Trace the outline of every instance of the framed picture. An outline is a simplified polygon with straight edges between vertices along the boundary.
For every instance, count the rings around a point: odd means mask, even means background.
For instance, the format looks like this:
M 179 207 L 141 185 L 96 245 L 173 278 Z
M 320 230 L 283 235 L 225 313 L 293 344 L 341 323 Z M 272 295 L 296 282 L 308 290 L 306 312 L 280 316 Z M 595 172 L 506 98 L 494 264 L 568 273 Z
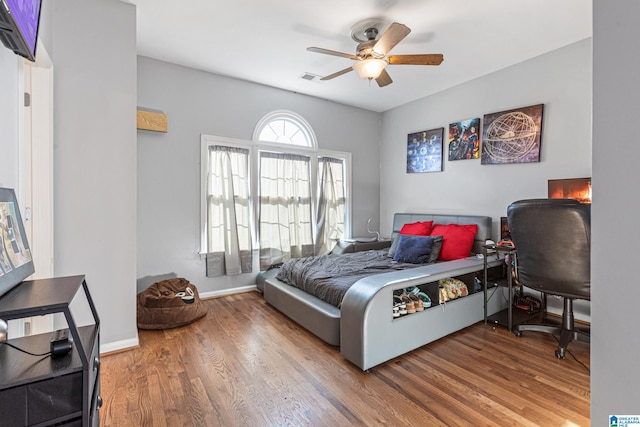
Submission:
M 24 226 L 14 190 L 6 188 L 0 188 L 0 296 L 7 292 L 26 278 L 35 272 L 34 264 L 32 258 Z
M 457 122 L 449 124 L 448 151 L 448 160 L 478 159 L 480 155 L 480 118 L 471 119 Z
M 443 159 L 443 138 L 444 128 L 435 129 L 408 134 L 407 153 L 407 173 L 430 172 L 438 172 L 442 171 Z
M 531 163 L 540 161 L 540 152 L 543 104 L 531 106 L 485 115 L 482 141 L 481 164 Z

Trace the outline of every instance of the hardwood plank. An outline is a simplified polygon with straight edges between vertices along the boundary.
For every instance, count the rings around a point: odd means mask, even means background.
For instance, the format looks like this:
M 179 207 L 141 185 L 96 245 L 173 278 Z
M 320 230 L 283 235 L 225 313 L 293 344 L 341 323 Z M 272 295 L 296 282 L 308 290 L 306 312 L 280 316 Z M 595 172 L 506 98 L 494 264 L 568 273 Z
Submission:
M 265 426 L 408 425 L 451 426 L 456 425 L 589 426 L 589 345 L 577 342 L 571 343 L 568 349 L 580 362 L 568 354 L 565 360 L 557 360 L 553 352 L 557 344 L 553 336 L 528 331 L 519 338 L 499 327 L 479 323 L 364 372 L 343 358 L 336 347 L 330 346 L 300 327 L 266 303 L 259 293 L 244 293 L 203 301 L 209 309 L 207 316 L 189 326 L 161 331 L 139 331 L 140 346 L 131 350 L 101 356 L 101 391 L 104 403 L 100 416 L 102 426 Z

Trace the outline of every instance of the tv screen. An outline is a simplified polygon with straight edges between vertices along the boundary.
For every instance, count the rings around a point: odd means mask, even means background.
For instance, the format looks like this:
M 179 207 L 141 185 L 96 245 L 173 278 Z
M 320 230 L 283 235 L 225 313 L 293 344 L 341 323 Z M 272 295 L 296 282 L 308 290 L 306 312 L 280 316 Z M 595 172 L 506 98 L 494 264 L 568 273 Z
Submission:
M 5 46 L 20 55 L 32 61 L 35 60 L 36 47 L 39 27 L 41 4 L 41 0 L 0 0 L 0 38 Z
M 35 270 L 23 223 L 14 190 L 5 188 L 0 188 L 0 296 L 7 292 L 35 272 Z

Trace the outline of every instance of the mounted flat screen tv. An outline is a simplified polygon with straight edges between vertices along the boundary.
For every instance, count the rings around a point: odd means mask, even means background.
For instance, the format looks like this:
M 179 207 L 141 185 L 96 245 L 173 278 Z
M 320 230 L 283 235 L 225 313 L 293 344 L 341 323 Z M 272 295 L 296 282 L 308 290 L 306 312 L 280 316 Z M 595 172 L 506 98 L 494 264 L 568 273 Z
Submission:
M 0 188 L 0 297 L 35 272 L 34 264 L 32 258 L 14 189 Z
M 17 54 L 33 62 L 35 59 L 41 8 L 41 0 L 0 0 L 0 38 L 5 46 Z

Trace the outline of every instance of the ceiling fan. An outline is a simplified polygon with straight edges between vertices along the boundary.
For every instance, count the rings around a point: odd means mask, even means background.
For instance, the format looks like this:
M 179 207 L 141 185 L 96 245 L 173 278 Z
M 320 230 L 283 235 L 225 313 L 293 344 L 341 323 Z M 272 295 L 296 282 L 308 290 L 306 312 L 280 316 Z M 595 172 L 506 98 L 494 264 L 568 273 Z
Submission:
M 387 55 L 391 50 L 411 32 L 410 28 L 403 24 L 394 22 L 378 37 L 380 28 L 385 24 L 381 20 L 369 19 L 356 24 L 352 28 L 352 38 L 359 42 L 354 55 L 316 47 L 308 47 L 307 51 L 348 58 L 356 61 L 352 66 L 321 78 L 320 80 L 329 80 L 347 73 L 355 69 L 361 77 L 371 80 L 375 79 L 380 88 L 386 86 L 393 82 L 389 74 L 386 70 L 386 65 L 439 65 L 443 60 L 443 54 L 420 54 L 398 55 Z

